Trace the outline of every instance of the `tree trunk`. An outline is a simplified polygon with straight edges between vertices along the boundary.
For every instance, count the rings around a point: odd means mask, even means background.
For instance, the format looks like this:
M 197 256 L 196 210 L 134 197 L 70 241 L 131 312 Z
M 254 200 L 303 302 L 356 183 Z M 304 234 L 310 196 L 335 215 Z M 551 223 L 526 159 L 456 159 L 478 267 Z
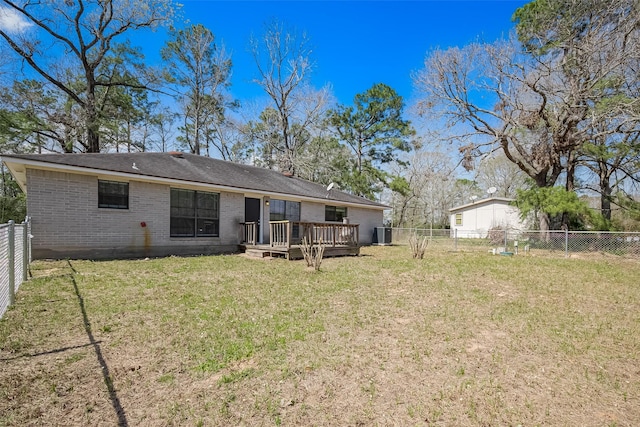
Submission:
M 87 119 L 87 153 L 99 153 L 100 151 L 99 133 L 96 128 L 98 127 L 97 126 L 95 119 Z
M 611 200 L 612 190 L 611 186 L 610 177 L 607 170 L 606 165 L 600 167 L 600 187 L 601 191 L 600 200 L 600 207 L 601 213 L 606 220 L 609 221 L 611 220 Z
M 570 192 L 575 190 L 575 176 L 576 164 L 575 155 L 573 151 L 567 156 L 566 175 L 566 182 L 565 186 L 566 190 Z
M 399 227 L 403 227 L 405 220 L 406 212 L 411 199 L 409 198 L 405 198 L 401 204 L 400 214 L 398 218 L 397 225 Z
M 201 154 L 200 139 L 200 108 L 198 103 L 194 116 L 194 135 L 192 151 L 193 154 L 199 155 Z
M 87 99 L 85 108 L 86 114 L 85 122 L 86 126 L 86 151 L 89 153 L 99 153 L 100 151 L 99 129 L 98 116 L 95 99 L 95 85 L 90 75 L 87 75 L 87 79 L 88 83 L 86 91 Z
M 541 237 L 545 242 L 549 242 L 550 240 L 550 234 L 549 229 L 550 219 L 548 214 L 544 212 L 539 212 L 539 223 L 540 227 Z

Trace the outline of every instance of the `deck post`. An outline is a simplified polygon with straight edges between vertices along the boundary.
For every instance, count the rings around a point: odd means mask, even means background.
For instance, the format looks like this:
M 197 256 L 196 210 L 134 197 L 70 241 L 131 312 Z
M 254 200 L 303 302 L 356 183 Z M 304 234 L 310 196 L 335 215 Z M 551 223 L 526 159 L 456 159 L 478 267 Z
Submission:
M 257 231 L 258 233 L 258 224 L 259 223 L 255 222 L 253 224 L 253 244 L 256 245 L 259 243 Z
M 273 225 L 270 221 L 269 223 L 269 246 L 272 247 L 273 247 L 273 231 L 274 223 Z

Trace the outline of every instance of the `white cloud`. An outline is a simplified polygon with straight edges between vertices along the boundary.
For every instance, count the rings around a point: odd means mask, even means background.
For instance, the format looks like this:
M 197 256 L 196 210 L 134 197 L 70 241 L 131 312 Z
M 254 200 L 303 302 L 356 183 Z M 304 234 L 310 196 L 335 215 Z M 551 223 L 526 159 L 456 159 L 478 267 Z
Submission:
M 33 24 L 24 19 L 21 15 L 12 9 L 0 6 L 0 29 L 8 33 L 20 33 L 24 31 L 28 28 L 32 26 Z

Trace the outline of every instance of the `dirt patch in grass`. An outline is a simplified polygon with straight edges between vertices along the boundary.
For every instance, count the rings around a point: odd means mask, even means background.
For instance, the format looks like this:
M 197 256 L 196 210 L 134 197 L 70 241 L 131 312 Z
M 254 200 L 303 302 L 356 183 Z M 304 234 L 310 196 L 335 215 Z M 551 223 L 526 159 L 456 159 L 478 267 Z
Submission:
M 309 271 L 304 263 L 276 259 L 266 262 L 239 256 L 226 256 L 103 262 L 37 262 L 32 265 L 33 279 L 21 286 L 16 303 L 0 323 L 0 425 L 359 425 L 637 425 L 640 421 L 640 316 L 639 261 L 614 257 L 557 259 L 546 257 L 499 257 L 477 253 L 454 254 L 431 251 L 424 260 L 413 260 L 407 247 L 364 247 L 365 256 L 325 259 L 320 272 Z

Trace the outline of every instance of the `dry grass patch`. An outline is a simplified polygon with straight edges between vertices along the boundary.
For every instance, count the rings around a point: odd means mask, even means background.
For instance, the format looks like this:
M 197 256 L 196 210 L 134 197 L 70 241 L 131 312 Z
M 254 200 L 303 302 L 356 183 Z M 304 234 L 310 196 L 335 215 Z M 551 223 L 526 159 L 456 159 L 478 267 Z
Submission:
M 325 259 L 320 272 L 308 270 L 305 263 L 280 260 L 262 262 L 239 256 L 226 256 L 102 262 L 34 262 L 32 280 L 21 287 L 17 303 L 0 323 L 0 425 L 376 425 L 635 425 L 640 423 L 640 289 L 640 263 L 636 260 L 605 257 L 594 259 L 554 259 L 542 257 L 496 257 L 484 254 L 428 252 L 424 260 L 414 260 L 408 247 L 375 247 L 363 249 L 363 256 Z

